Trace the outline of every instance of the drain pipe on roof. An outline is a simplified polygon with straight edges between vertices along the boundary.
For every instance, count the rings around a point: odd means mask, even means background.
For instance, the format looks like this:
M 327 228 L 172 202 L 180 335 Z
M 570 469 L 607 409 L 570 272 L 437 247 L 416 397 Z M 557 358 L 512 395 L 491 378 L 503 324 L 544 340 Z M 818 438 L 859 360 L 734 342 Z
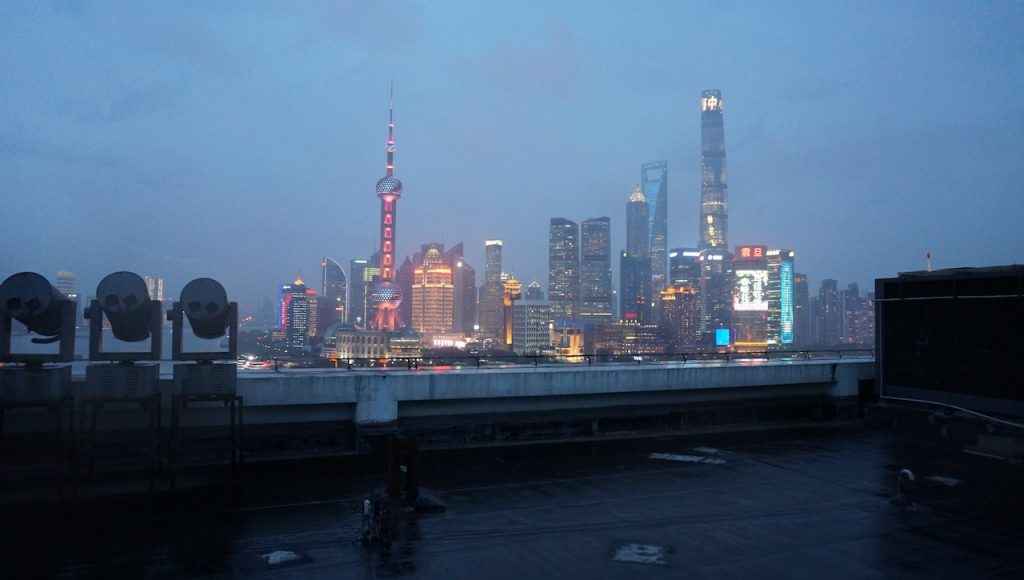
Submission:
M 989 422 L 1003 426 L 1020 429 L 1024 429 L 1024 424 L 996 417 L 951 404 L 934 401 L 903 397 L 896 397 L 883 395 L 879 397 L 883 401 L 888 401 L 905 402 L 935 406 L 953 410 L 957 412 L 982 419 Z

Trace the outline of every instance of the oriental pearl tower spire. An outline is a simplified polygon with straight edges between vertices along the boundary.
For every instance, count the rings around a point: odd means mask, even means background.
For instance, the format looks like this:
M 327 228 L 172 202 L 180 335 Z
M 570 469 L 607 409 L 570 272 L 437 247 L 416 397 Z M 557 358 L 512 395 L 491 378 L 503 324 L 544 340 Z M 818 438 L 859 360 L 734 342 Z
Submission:
M 397 222 L 397 203 L 402 191 L 402 183 L 394 174 L 395 141 L 394 134 L 393 101 L 393 86 L 389 98 L 389 111 L 388 134 L 386 146 L 386 174 L 376 183 L 376 192 L 381 201 L 380 224 L 379 266 L 380 273 L 373 287 L 371 300 L 374 310 L 372 325 L 375 330 L 394 331 L 398 327 L 397 311 L 402 299 L 400 288 L 394 283 Z

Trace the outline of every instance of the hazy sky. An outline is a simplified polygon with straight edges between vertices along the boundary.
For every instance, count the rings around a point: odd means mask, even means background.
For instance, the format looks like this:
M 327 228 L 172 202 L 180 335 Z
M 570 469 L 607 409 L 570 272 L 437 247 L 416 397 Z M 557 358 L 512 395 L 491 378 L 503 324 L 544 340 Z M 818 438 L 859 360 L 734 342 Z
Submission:
M 669 160 L 669 246 L 694 245 L 697 235 L 700 90 L 719 87 L 725 98 L 732 244 L 764 243 L 796 249 L 798 272 L 867 284 L 875 277 L 923 267 L 926 249 L 941 267 L 1020 262 L 1024 249 L 1024 4 L 1017 2 L 713 2 L 274 2 L 7 1 L 0 3 L 0 277 L 21 270 L 77 272 L 86 295 L 103 274 L 120 269 L 163 275 L 174 292 L 195 275 L 216 276 L 245 307 L 300 272 L 316 281 L 320 256 L 366 257 L 375 249 L 378 202 L 372 186 L 383 173 L 387 85 L 395 80 L 399 176 L 404 182 L 398 237 L 401 257 L 425 241 L 463 242 L 482 279 L 484 239 L 504 238 L 507 271 L 546 283 L 548 218 L 612 217 L 614 254 L 624 245 L 624 204 L 644 160 Z

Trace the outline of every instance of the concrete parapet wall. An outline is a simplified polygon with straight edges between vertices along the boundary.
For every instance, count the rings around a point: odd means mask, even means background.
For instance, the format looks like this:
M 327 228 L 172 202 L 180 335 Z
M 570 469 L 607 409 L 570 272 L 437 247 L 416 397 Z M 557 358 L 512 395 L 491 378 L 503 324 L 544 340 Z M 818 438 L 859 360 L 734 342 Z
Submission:
M 423 417 L 465 414 L 568 410 L 620 406 L 649 406 L 792 396 L 838 398 L 856 398 L 860 381 L 874 376 L 873 360 L 805 361 L 641 364 L 444 370 L 437 369 L 372 371 L 318 370 L 290 370 L 278 373 L 239 373 L 238 392 L 244 399 L 246 424 L 294 423 L 324 421 L 353 421 L 361 427 L 394 423 L 404 417 Z M 33 431 L 47 429 L 49 423 L 27 411 L 9 414 L 7 427 L 13 431 Z M 190 412 L 185 424 L 198 425 L 223 423 L 223 411 L 214 407 L 206 409 L 199 407 Z M 122 411 L 111 409 L 102 422 L 101 429 L 116 428 L 135 422 L 132 408 Z M 170 381 L 162 381 L 166 408 L 171 389 Z
M 264 376 L 240 376 L 239 391 L 249 408 L 338 405 L 354 405 L 357 424 L 372 425 L 394 422 L 404 416 L 424 416 L 436 414 L 489 413 L 504 411 L 549 410 L 626 405 L 677 403 L 688 401 L 819 394 L 830 397 L 856 397 L 860 380 L 873 376 L 874 368 L 872 361 L 848 361 L 767 362 L 763 363 L 568 366 L 549 368 L 529 368 L 398 371 L 343 371 L 287 372 Z

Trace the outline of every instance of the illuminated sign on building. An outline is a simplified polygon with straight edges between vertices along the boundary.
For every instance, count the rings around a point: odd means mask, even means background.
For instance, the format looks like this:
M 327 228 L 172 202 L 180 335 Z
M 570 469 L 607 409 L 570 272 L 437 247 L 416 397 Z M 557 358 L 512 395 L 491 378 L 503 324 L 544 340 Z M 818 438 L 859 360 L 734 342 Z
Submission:
M 713 94 L 709 94 L 701 99 L 701 111 L 710 111 L 719 110 L 722 108 L 723 100 L 719 97 Z
M 768 311 L 767 291 L 768 277 L 768 271 L 763 269 L 753 270 L 735 270 L 735 282 L 733 307 L 734 311 Z
M 792 344 L 794 339 L 793 276 L 793 264 L 792 260 L 786 260 L 781 263 L 779 268 L 780 284 L 779 296 L 780 304 L 781 342 L 784 344 Z
M 766 254 L 766 248 L 763 246 L 740 246 L 738 249 L 738 258 L 743 259 L 757 259 L 764 258 Z

